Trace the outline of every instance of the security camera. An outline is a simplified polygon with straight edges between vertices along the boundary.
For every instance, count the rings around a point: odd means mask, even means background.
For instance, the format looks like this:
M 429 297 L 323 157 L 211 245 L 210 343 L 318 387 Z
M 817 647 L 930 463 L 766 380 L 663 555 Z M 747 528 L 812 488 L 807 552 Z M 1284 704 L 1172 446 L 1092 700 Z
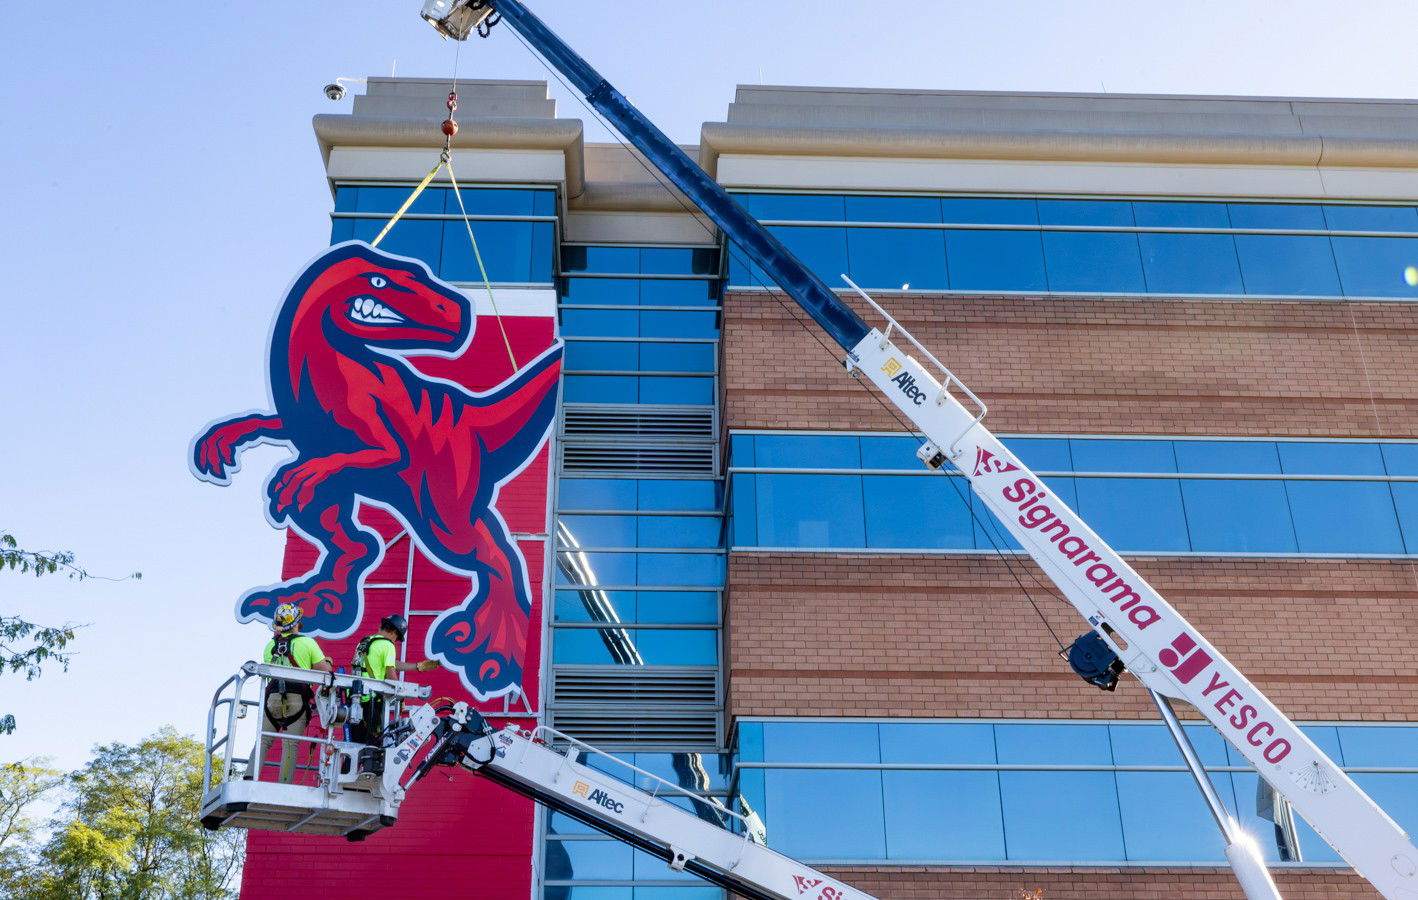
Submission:
M 332 82 L 324 86 L 323 90 L 326 97 L 333 101 L 339 101 L 344 97 L 346 90 L 341 84 Z

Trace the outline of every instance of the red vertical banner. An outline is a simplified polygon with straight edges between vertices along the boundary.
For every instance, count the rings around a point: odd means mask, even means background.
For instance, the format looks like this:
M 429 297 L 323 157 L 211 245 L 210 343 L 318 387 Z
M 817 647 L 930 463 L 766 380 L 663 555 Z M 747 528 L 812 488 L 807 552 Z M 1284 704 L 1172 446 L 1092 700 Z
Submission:
M 317 639 L 334 666 L 349 668 L 358 639 L 379 630 L 381 618 L 398 613 L 410 623 L 399 657 L 409 661 L 435 659 L 443 669 L 402 676 L 431 688 L 432 697 L 472 703 L 499 725 L 509 721 L 530 727 L 540 706 L 552 427 L 560 378 L 561 346 L 555 337 L 555 293 L 523 291 L 515 316 L 477 316 L 467 295 L 434 277 L 422 262 L 383 253 L 360 242 L 345 242 L 316 257 L 294 281 L 275 317 L 268 358 L 269 408 L 214 422 L 193 442 L 191 462 L 194 475 L 217 484 L 230 483 L 244 446 L 261 442 L 288 446 L 293 454 L 267 481 L 267 517 L 288 532 L 281 582 L 249 590 L 236 603 L 239 620 L 267 624 L 282 603 L 299 608 L 303 633 Z M 334 838 L 251 831 L 242 888 L 243 898 L 286 896 L 297 882 L 364 892 L 384 888 L 395 896 L 476 883 L 478 896 L 530 896 L 533 808 L 530 802 L 460 771 L 448 779 L 436 772 L 408 794 L 395 827 L 378 831 L 356 845 Z

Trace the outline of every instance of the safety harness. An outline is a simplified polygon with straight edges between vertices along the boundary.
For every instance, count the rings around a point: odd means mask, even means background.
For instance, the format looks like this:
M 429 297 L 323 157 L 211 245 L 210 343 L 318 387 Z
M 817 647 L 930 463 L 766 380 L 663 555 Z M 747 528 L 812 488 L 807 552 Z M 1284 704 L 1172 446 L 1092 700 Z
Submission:
M 274 716 L 271 712 L 268 698 L 265 708 L 267 720 L 279 731 L 284 731 L 307 713 L 314 697 L 312 687 L 306 683 L 290 682 L 283 679 L 274 679 L 268 683 L 266 697 L 277 694 L 294 694 L 300 697 L 300 703 L 294 713 L 282 716 Z M 287 634 L 275 636 L 271 654 L 271 663 L 297 667 L 294 657 L 292 644 L 295 636 Z
M 370 677 L 367 663 L 368 655 L 374 641 L 383 640 L 394 644 L 390 639 L 379 634 L 375 634 L 364 637 L 360 640 L 356 647 L 352 663 L 353 674 L 360 677 Z

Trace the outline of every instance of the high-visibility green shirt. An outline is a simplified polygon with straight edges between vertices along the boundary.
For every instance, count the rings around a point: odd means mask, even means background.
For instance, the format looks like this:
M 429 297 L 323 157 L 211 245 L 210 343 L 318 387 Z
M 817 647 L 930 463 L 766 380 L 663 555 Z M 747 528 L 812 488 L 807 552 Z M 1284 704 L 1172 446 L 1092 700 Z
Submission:
M 384 679 L 395 661 L 396 656 L 394 643 L 389 639 L 381 637 L 375 637 L 370 643 L 365 660 L 365 668 L 366 676 L 373 679 Z
M 295 665 L 301 668 L 312 669 L 314 665 L 325 660 L 325 656 L 318 644 L 313 638 L 297 635 L 289 642 L 290 654 Z M 263 661 L 267 663 L 273 663 L 272 655 L 275 645 L 274 637 L 266 644 L 263 655 Z M 288 664 L 285 659 L 274 661 L 280 664 Z

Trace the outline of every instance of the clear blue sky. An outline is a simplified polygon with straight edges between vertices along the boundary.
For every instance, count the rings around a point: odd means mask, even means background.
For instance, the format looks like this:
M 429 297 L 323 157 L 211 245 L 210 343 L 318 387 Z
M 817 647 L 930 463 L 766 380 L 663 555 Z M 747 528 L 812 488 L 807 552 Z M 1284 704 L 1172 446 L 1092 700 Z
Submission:
M 264 642 L 263 631 L 233 622 L 232 601 L 245 588 L 277 577 L 282 541 L 261 516 L 260 487 L 281 452 L 253 450 L 234 486 L 223 491 L 189 477 L 184 457 L 192 435 L 212 418 L 264 404 L 263 348 L 273 308 L 294 270 L 327 242 L 330 201 L 309 118 L 349 107 L 325 100 L 319 88 L 338 75 L 450 75 L 455 52 L 417 17 L 419 0 L 258 4 L 153 1 L 113 4 L 8 3 L 0 16 L 6 46 L 0 58 L 0 161 L 6 174 L 0 220 L 0 269 L 6 280 L 0 327 L 4 419 L 0 427 L 0 524 L 32 547 L 73 549 L 93 572 L 143 571 L 142 582 L 76 584 L 0 576 L 0 608 L 47 622 L 86 622 L 70 673 L 53 669 L 34 684 L 0 677 L 0 708 L 19 715 L 20 731 L 0 740 L 0 762 L 43 753 L 77 766 L 94 742 L 132 741 L 166 723 L 198 734 L 211 690 Z M 1000 0 L 989 4 L 919 0 L 838 7 L 796 0 L 702 4 L 619 0 L 611 5 L 531 0 L 531 6 L 678 141 L 694 143 L 702 120 L 722 120 L 737 83 L 972 89 L 1376 97 L 1418 97 L 1418 7 L 1411 2 L 1222 2 L 1174 4 Z M 547 78 L 509 32 L 462 49 L 463 77 Z M 581 107 L 553 84 L 561 116 L 582 117 Z M 76 8 L 76 26 L 58 16 Z

